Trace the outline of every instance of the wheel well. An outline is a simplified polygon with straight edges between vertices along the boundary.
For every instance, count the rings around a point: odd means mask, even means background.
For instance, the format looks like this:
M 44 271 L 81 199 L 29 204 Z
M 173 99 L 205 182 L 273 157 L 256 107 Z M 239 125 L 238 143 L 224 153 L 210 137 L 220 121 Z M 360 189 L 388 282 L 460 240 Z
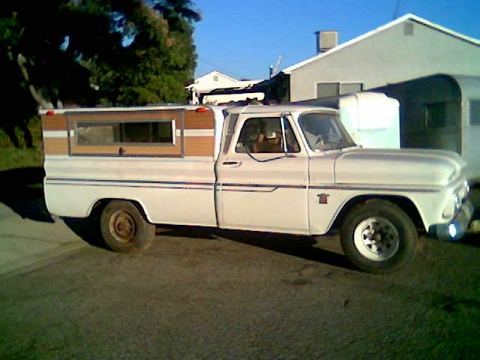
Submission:
M 425 231 L 422 219 L 415 205 L 410 199 L 400 196 L 366 195 L 364 196 L 360 196 L 350 199 L 342 208 L 338 214 L 332 226 L 332 229 L 339 229 L 341 222 L 347 213 L 354 207 L 361 204 L 376 200 L 382 200 L 390 202 L 395 204 L 401 208 L 412 220 L 414 224 L 419 231 Z
M 105 207 L 107 206 L 107 204 L 113 201 L 126 201 L 130 202 L 134 205 L 135 205 L 142 215 L 145 220 L 149 221 L 148 217 L 147 217 L 143 207 L 137 200 L 128 199 L 112 198 L 107 198 L 103 199 L 100 199 L 95 202 L 90 213 L 90 216 L 93 216 L 100 215 Z

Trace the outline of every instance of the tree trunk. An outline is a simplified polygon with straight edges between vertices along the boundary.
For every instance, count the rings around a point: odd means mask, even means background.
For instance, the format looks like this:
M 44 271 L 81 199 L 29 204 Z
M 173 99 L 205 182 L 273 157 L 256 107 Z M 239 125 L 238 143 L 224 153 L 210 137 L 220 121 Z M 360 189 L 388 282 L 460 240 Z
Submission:
M 5 125 L 3 128 L 4 131 L 7 135 L 14 146 L 16 148 L 20 148 L 20 144 L 17 137 L 15 133 L 15 129 L 14 125 L 13 127 L 9 125 Z

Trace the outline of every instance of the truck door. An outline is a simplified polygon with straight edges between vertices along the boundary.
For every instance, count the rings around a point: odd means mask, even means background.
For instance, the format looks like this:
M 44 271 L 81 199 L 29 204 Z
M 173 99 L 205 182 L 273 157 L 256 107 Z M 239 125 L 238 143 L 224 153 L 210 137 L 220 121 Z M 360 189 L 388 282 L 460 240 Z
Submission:
M 282 114 L 256 115 L 243 114 L 239 119 L 230 144 L 220 155 L 216 165 L 217 183 L 216 201 L 219 226 L 225 228 L 294 233 L 309 233 L 307 194 L 308 172 L 308 156 L 300 146 L 299 137 L 291 117 Z

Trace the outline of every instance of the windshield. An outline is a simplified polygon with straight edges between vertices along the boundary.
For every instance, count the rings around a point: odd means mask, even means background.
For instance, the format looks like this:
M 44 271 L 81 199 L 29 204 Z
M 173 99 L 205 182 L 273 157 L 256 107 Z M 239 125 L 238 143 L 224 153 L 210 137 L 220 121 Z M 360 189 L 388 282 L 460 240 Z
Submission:
M 356 145 L 351 138 L 338 119 L 337 114 L 322 113 L 316 112 L 311 112 L 300 115 L 299 120 L 299 125 L 310 148 L 315 151 L 321 151 L 345 148 L 348 147 L 357 146 Z

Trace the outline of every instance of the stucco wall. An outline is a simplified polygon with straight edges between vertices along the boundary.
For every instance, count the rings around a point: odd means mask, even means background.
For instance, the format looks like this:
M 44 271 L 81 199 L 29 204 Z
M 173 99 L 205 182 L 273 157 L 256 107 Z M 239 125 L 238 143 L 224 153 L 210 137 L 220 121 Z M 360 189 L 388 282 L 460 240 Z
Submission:
M 409 20 L 378 32 L 359 41 L 342 48 L 335 49 L 325 54 L 316 60 L 296 69 L 291 71 L 291 101 L 298 101 L 316 98 L 316 82 L 363 82 L 365 90 L 383 86 L 389 83 L 395 83 L 439 73 L 480 76 L 480 46 L 476 45 L 412 20 Z M 404 30 L 407 23 L 413 24 L 413 35 L 405 35 Z

